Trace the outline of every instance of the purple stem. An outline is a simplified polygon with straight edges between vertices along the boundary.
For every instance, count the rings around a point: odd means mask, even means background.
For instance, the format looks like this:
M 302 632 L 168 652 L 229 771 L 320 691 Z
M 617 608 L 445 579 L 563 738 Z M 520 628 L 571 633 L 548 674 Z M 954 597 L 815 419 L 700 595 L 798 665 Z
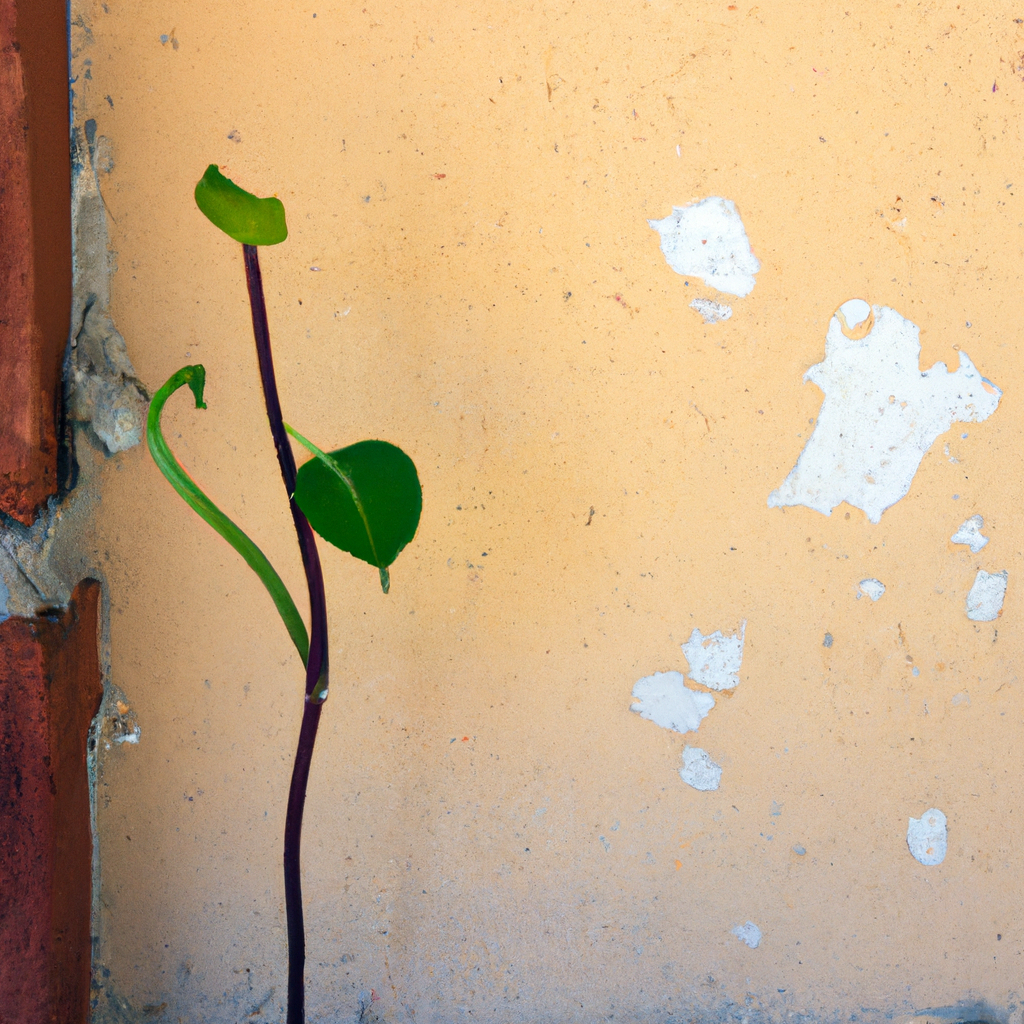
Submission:
M 289 439 L 284 427 L 273 364 L 267 315 L 256 246 L 243 245 L 244 260 L 260 374 L 270 426 L 297 534 L 308 586 L 311 615 L 309 655 L 306 668 L 305 703 L 289 792 L 284 837 L 284 868 L 288 948 L 288 1024 L 305 1024 L 304 991 L 305 941 L 302 904 L 300 847 L 303 812 L 312 756 L 323 703 L 310 701 L 308 696 L 320 685 L 325 696 L 328 670 L 327 616 L 323 577 L 313 530 L 293 498 L 296 484 L 296 467 Z

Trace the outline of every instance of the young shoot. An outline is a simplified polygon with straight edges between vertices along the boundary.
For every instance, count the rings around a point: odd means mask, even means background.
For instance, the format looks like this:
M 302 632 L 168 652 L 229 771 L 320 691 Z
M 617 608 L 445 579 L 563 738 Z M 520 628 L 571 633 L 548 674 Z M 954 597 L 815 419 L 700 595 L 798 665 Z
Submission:
M 364 440 L 326 453 L 284 422 L 277 389 L 257 247 L 284 243 L 288 234 L 283 204 L 276 197 L 260 198 L 240 188 L 211 163 L 195 188 L 195 201 L 204 216 L 242 246 L 258 364 L 267 415 L 306 575 L 311 617 L 309 633 L 292 597 L 261 549 L 209 499 L 173 455 L 160 426 L 164 406 L 174 392 L 188 384 L 198 409 L 204 409 L 205 369 L 200 365 L 186 366 L 173 375 L 155 394 L 147 418 L 147 443 L 155 463 L 180 496 L 242 556 L 267 589 L 306 669 L 304 707 L 290 786 L 284 835 L 284 870 L 288 952 L 288 1024 L 303 1024 L 305 1017 L 304 969 L 305 949 L 300 863 L 301 835 L 307 783 L 320 716 L 329 688 L 327 619 L 324 584 L 314 531 L 333 545 L 378 568 L 384 594 L 390 587 L 389 567 L 416 533 L 422 508 L 422 492 L 414 463 L 402 450 L 383 440 Z M 289 435 L 314 455 L 297 471 Z

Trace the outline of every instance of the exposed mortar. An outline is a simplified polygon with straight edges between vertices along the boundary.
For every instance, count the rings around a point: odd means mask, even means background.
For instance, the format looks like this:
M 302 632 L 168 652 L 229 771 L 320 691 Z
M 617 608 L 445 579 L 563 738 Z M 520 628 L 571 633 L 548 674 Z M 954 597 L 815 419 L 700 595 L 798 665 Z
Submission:
M 109 173 L 113 166 L 108 140 L 96 136 L 96 122 L 91 119 L 73 130 L 73 167 L 72 214 L 74 249 L 74 285 L 71 322 L 71 338 L 66 367 L 66 399 L 69 418 L 82 426 L 110 455 L 141 443 L 148 397 L 133 368 L 124 340 L 115 327 L 109 311 L 111 275 L 116 268 L 109 249 L 105 209 L 99 187 L 98 172 Z
M 75 127 L 72 140 L 72 199 L 74 284 L 68 352 L 65 365 L 65 402 L 68 418 L 75 426 L 73 441 L 86 441 L 109 456 L 135 446 L 142 440 L 148 396 L 135 374 L 124 339 L 116 329 L 109 312 L 110 277 L 115 267 L 109 250 L 105 211 L 96 171 L 112 169 L 107 140 L 96 136 L 95 122 L 88 120 L 83 128 Z M 73 491 L 50 501 L 30 528 L 0 514 L 0 620 L 11 615 L 34 616 L 44 609 L 66 606 L 74 586 L 87 569 L 74 554 L 74 532 L 60 526 L 66 518 L 80 519 L 84 505 L 91 507 L 93 495 L 87 481 L 80 481 Z
M 72 129 L 72 177 L 71 200 L 73 256 L 73 291 L 64 374 L 64 454 L 63 491 L 48 502 L 30 527 L 0 513 L 0 621 L 14 615 L 30 617 L 67 606 L 77 582 L 87 576 L 104 579 L 80 542 L 97 503 L 95 457 L 87 459 L 80 477 L 74 447 L 83 444 L 109 458 L 142 442 L 148 395 L 135 373 L 124 340 L 110 317 L 110 278 L 116 267 L 111 253 L 99 177 L 113 169 L 109 141 L 98 135 L 92 119 Z M 105 697 L 89 734 L 88 766 L 95 838 L 96 788 L 101 750 L 140 739 L 139 725 L 125 693 L 111 683 L 109 668 L 109 595 L 104 584 L 100 652 Z M 108 992 L 98 1001 L 95 980 L 104 973 L 94 965 L 94 1004 L 102 1003 L 107 1020 L 152 1019 L 147 1014 L 137 1014 Z M 98 925 L 99 851 L 93 842 L 93 929 Z

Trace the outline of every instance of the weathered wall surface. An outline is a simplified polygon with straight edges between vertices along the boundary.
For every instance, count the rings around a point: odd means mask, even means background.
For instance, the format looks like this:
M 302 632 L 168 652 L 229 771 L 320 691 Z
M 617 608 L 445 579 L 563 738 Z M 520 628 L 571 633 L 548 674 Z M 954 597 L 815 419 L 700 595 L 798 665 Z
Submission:
M 260 405 L 240 252 L 194 209 L 192 187 L 210 161 L 248 189 L 284 200 L 292 234 L 262 258 L 285 418 L 323 446 L 382 436 L 413 455 L 424 485 L 424 520 L 381 595 L 372 568 L 325 550 L 335 673 L 310 783 L 305 852 L 311 1019 L 564 1021 L 745 1018 L 875 1019 L 938 1007 L 971 1019 L 1020 1020 L 1024 893 L 1021 888 L 1021 435 L 1019 319 L 1024 22 L 1013 5 L 788 3 L 452 4 L 192 4 L 78 0 L 75 36 L 78 118 L 93 118 L 116 270 L 110 307 L 141 380 L 150 391 L 186 362 L 206 364 L 208 411 L 170 405 L 167 432 L 195 478 L 250 531 L 298 594 L 302 574 Z M 124 693 L 101 752 L 97 807 L 101 862 L 95 1020 L 280 1020 L 285 985 L 280 842 L 287 777 L 301 709 L 301 668 L 263 590 L 232 551 L 179 504 L 140 446 L 97 465 L 103 484 L 91 544 L 110 584 L 112 681 Z

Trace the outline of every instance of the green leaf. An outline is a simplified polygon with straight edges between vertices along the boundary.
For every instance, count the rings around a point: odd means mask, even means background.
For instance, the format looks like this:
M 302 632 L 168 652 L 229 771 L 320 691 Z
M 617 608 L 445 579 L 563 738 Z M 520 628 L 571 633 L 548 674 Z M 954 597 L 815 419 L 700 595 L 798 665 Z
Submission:
M 239 187 L 221 173 L 215 164 L 210 164 L 195 188 L 195 200 L 202 213 L 215 225 L 235 240 L 247 245 L 273 245 L 284 241 L 288 235 L 283 204 L 275 197 L 261 199 Z
M 383 591 L 388 593 L 390 582 L 388 569 L 399 553 L 414 538 L 422 508 L 422 492 L 414 463 L 401 449 L 384 441 L 368 440 L 328 453 L 323 452 L 286 424 L 286 430 L 316 456 L 299 468 L 294 498 L 314 529 L 329 542 L 379 569 Z
M 192 390 L 197 408 L 207 408 L 203 398 L 205 383 L 205 368 L 201 365 L 190 365 L 178 370 L 153 396 L 147 419 L 147 444 L 157 466 L 186 503 L 234 547 L 261 580 L 269 593 L 304 664 L 308 661 L 309 641 L 305 626 L 294 602 L 279 575 L 257 545 L 229 518 L 219 509 L 195 483 L 173 455 L 162 432 L 160 419 L 165 402 L 177 390 L 187 384 Z

